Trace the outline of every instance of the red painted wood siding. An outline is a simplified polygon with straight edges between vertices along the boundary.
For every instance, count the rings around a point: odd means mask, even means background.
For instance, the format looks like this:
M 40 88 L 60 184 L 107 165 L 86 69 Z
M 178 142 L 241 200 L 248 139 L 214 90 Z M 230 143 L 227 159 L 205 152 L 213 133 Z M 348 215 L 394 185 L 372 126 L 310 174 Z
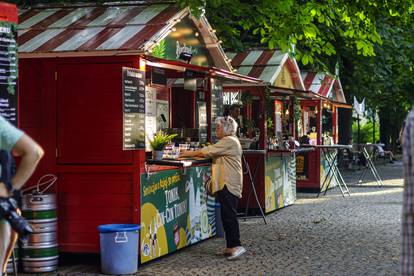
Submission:
M 140 223 L 140 207 L 139 174 L 143 171 L 144 151 L 122 151 L 122 117 L 121 108 L 122 92 L 121 88 L 122 66 L 137 67 L 138 57 L 122 57 L 96 57 L 45 59 L 22 59 L 19 64 L 20 110 L 21 127 L 38 141 L 45 150 L 45 156 L 30 183 L 35 183 L 40 176 L 46 173 L 53 173 L 58 176 L 57 187 L 58 215 L 59 223 L 58 234 L 60 250 L 66 252 L 99 252 L 99 236 L 97 225 L 112 223 Z M 56 156 L 56 149 L 59 149 L 59 157 Z
M 122 66 L 130 65 L 132 64 L 118 63 L 98 64 L 94 63 L 88 64 L 63 64 L 58 66 L 57 73 L 58 78 L 57 85 L 58 89 L 57 93 L 58 143 L 58 164 L 132 164 L 132 155 L 130 151 L 122 151 Z

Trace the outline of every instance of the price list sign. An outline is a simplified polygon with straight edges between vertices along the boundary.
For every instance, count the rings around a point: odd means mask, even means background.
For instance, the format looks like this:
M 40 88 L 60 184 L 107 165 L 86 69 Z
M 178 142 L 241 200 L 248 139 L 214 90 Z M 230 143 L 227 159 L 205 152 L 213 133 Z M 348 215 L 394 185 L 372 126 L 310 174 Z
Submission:
M 137 69 L 123 67 L 123 119 L 123 149 L 126 150 L 145 149 L 145 72 Z
M 17 35 L 16 31 L 17 27 L 15 23 L 5 22 L 0 22 L 0 115 L 2 116 L 15 126 L 18 124 L 17 101 L 18 96 L 17 93 L 17 74 L 18 76 L 17 44 L 16 39 Z
M 217 138 L 215 133 L 216 125 L 215 121 L 217 117 L 223 116 L 224 109 L 223 102 L 223 90 L 222 85 L 220 81 L 215 79 L 211 79 L 211 121 L 211 138 L 213 143 L 217 142 Z

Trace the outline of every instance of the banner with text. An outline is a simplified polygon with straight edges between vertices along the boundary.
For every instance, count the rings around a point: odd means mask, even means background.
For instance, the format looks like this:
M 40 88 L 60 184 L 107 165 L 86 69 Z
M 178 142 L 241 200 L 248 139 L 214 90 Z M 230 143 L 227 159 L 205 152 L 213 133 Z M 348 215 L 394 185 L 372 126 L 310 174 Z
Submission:
M 182 248 L 213 236 L 216 234 L 215 215 L 215 199 L 211 197 L 207 196 L 204 186 L 204 182 L 208 180 L 211 174 L 211 166 L 189 167 L 184 175 L 181 170 L 170 170 L 157 172 L 151 175 L 149 180 L 145 174 L 141 174 L 141 224 L 140 239 L 141 263 L 145 263 Z
M 18 100 L 17 89 L 18 64 L 17 51 L 17 24 L 8 22 L 0 22 L 0 115 L 16 126 L 18 125 L 17 98 Z

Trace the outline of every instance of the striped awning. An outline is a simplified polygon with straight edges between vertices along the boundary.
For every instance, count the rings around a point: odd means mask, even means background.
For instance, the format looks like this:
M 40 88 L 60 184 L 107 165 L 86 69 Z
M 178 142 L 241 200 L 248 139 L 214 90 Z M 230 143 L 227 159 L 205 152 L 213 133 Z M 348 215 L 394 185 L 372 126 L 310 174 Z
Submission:
M 232 66 L 237 69 L 238 73 L 260 79 L 272 86 L 281 72 L 285 64 L 287 65 L 289 70 L 292 74 L 292 79 L 296 89 L 304 90 L 304 86 L 301 77 L 299 68 L 295 60 L 289 57 L 289 55 L 278 50 L 253 50 L 240 53 L 227 53 L 228 58 L 230 58 Z
M 35 8 L 20 11 L 18 31 L 19 53 L 77 52 L 90 51 L 114 51 L 125 50 L 144 51 L 147 42 L 151 42 L 172 26 L 183 15 L 184 11 L 176 6 L 169 4 L 153 4 L 149 5 L 93 6 L 52 8 Z
M 328 98 L 340 103 L 347 103 L 343 91 L 342 86 L 339 79 L 333 77 L 325 73 L 321 73 L 302 71 L 302 78 L 304 82 L 305 88 L 310 91 L 321 96 Z

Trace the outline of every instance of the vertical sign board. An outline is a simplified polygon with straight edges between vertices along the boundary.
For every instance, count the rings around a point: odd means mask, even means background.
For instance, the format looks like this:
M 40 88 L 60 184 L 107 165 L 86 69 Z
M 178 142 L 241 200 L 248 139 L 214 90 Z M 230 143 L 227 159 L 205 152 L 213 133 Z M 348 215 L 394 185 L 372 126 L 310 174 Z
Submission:
M 18 67 L 17 50 L 17 44 L 16 40 L 17 36 L 17 24 L 10 22 L 0 21 L 0 115 L 2 116 L 15 126 L 18 124 L 18 114 L 17 109 L 18 105 L 17 84 Z
M 211 139 L 213 143 L 217 142 L 217 138 L 215 133 L 216 125 L 215 121 L 217 117 L 222 116 L 223 114 L 224 109 L 223 102 L 223 90 L 222 85 L 220 81 L 215 79 L 211 79 L 211 132 Z
M 122 84 L 123 92 L 123 150 L 145 149 L 145 72 L 138 69 L 122 67 L 123 75 L 123 82 Z
M 151 151 L 152 149 L 150 143 L 150 138 L 152 140 L 154 135 L 157 130 L 157 105 L 156 92 L 156 88 L 148 86 L 146 86 L 145 95 L 145 129 L 146 151 Z

